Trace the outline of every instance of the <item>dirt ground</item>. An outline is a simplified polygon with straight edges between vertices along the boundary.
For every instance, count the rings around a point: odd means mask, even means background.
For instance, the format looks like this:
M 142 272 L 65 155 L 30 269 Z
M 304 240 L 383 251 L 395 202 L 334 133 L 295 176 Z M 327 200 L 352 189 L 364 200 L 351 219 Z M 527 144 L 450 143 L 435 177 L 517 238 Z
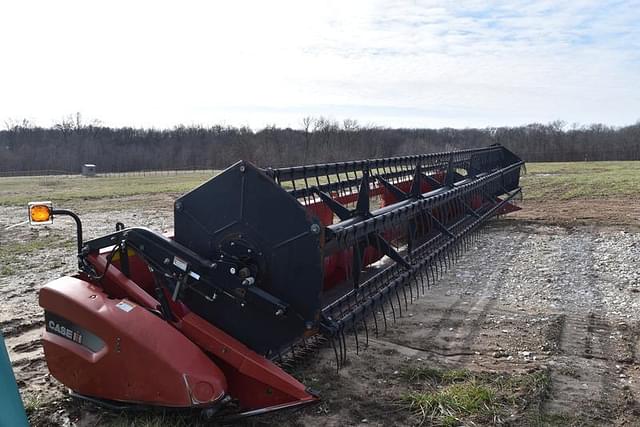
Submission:
M 640 425 L 640 361 L 637 357 L 640 334 L 640 199 L 598 200 L 523 203 L 524 211 L 488 224 L 474 246 L 425 295 L 411 304 L 404 316 L 377 337 L 372 335 L 368 347 L 357 354 L 351 341 L 348 366 L 336 372 L 332 349 L 326 348 L 294 370 L 295 376 L 322 395 L 322 402 L 306 408 L 252 419 L 244 422 L 253 425 L 413 425 L 435 421 L 414 414 L 401 399 L 411 388 L 404 375 L 408 367 L 422 366 L 495 375 L 517 375 L 543 371 L 550 381 L 537 401 L 509 407 L 493 420 L 469 418 L 468 425 Z M 73 226 L 61 220 L 49 228 L 36 230 L 25 227 L 4 228 L 21 220 L 26 208 L 0 206 L 0 278 L 1 300 L 0 323 L 25 403 L 33 425 L 172 425 L 171 420 L 144 415 L 120 417 L 67 398 L 63 387 L 49 376 L 39 341 L 44 318 L 37 302 L 38 289 L 48 280 L 74 271 Z M 72 207 L 82 214 L 89 238 L 112 230 L 116 221 L 163 230 L 171 228 L 171 194 L 149 198 L 136 196 L 111 202 L 104 200 L 76 201 Z

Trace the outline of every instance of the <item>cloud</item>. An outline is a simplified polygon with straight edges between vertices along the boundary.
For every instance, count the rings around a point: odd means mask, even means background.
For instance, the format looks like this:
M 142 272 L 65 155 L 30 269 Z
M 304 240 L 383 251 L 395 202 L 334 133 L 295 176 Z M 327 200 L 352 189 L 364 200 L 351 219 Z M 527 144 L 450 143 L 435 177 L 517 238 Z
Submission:
M 75 110 L 115 125 L 169 126 L 181 122 L 247 124 L 257 128 L 268 123 L 298 127 L 303 116 L 312 114 L 343 118 L 349 117 L 386 126 L 487 126 L 562 119 L 568 122 L 626 124 L 640 119 L 640 1 L 526 2 L 522 1 L 468 2 L 406 1 L 297 1 L 263 2 L 255 1 L 227 2 L 113 2 L 97 4 L 88 2 L 13 2 L 0 16 L 0 38 L 3 42 L 4 67 L 0 67 L 0 117 L 29 117 L 46 125 Z

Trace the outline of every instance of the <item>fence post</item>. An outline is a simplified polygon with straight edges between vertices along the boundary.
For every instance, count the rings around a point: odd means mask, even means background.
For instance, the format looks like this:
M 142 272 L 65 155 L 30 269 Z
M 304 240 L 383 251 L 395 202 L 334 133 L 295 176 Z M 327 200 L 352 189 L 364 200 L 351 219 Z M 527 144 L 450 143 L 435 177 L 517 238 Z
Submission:
M 5 426 L 28 427 L 27 419 L 17 386 L 11 364 L 5 344 L 3 335 L 0 334 L 1 347 L 0 352 L 0 381 L 3 385 L 0 389 L 0 425 Z

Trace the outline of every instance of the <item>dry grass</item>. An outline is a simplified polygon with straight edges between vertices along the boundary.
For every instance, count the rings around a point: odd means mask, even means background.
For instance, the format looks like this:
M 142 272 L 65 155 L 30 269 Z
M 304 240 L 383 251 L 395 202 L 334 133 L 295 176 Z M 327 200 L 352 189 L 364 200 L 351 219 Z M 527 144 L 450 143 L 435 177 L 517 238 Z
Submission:
M 214 175 L 210 172 L 196 172 L 165 176 L 112 176 L 89 178 L 78 176 L 45 176 L 0 178 L 0 205 L 26 205 L 29 201 L 40 200 L 51 200 L 57 203 L 78 200 L 97 199 L 129 196 L 141 194 L 182 193 L 189 191 Z
M 401 402 L 416 415 L 420 423 L 427 423 L 438 426 L 474 425 L 472 424 L 489 425 L 500 424 L 506 421 L 512 422 L 517 418 L 519 425 L 539 425 L 541 416 L 541 404 L 548 392 L 550 381 L 548 373 L 544 371 L 512 375 L 489 373 L 475 373 L 465 370 L 444 370 L 421 366 L 408 366 L 402 372 L 402 376 L 409 384 L 408 391 L 401 396 Z

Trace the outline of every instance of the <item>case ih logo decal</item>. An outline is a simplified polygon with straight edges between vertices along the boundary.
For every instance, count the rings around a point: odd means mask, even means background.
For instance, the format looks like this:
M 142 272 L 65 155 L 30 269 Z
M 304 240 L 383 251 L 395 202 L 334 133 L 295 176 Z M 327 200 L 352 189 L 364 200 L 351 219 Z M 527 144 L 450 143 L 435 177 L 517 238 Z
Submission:
M 104 342 L 99 337 L 88 331 L 74 324 L 67 320 L 52 313 L 45 311 L 45 327 L 47 331 L 65 338 L 91 350 L 96 352 L 104 347 Z
M 78 343 L 78 344 L 82 344 L 82 334 L 69 328 L 67 328 L 52 320 L 49 320 L 47 324 L 47 328 L 50 332 L 54 332 L 60 335 Z

